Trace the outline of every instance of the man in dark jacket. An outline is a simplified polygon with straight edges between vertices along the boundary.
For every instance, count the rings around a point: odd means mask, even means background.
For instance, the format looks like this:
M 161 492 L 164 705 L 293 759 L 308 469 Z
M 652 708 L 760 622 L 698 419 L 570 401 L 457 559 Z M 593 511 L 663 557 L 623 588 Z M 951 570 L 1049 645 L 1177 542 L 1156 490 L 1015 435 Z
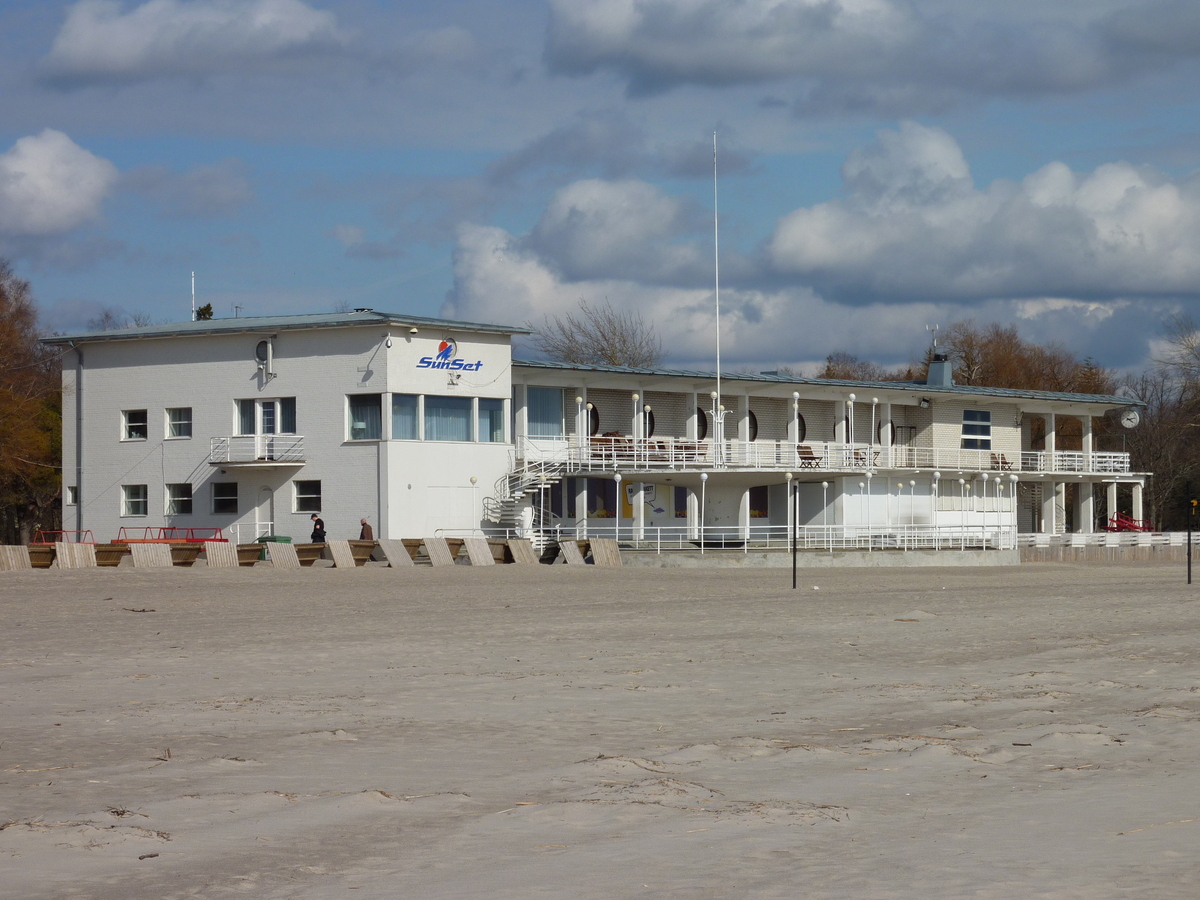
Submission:
M 360 521 L 362 525 L 359 538 L 360 541 L 373 541 L 374 539 L 372 526 L 368 522 L 366 518 L 362 518 Z
M 310 539 L 312 543 L 326 543 L 327 539 L 326 536 L 325 525 L 323 521 L 315 512 L 311 517 L 313 524 L 313 530 Z

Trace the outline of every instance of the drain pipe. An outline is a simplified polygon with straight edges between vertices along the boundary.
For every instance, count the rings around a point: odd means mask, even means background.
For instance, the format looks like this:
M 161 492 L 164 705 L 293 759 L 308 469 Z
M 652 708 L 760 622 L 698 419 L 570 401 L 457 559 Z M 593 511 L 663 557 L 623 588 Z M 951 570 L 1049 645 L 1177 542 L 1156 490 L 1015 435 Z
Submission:
M 76 355 L 75 402 L 75 454 L 76 458 L 75 479 L 76 531 L 83 532 L 83 437 L 82 433 L 83 419 L 83 357 L 82 350 L 72 341 L 67 341 Z

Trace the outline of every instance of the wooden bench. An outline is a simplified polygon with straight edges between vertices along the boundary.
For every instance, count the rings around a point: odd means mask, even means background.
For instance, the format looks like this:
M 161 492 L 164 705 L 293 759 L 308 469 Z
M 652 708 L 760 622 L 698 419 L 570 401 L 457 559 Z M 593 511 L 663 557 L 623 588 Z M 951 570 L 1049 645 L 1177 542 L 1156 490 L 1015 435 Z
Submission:
M 88 568 L 97 566 L 95 550 L 93 545 L 76 543 L 56 542 L 55 546 L 57 563 L 60 569 L 73 568 Z
M 574 540 L 558 541 L 558 547 L 564 558 L 565 563 L 571 565 L 585 565 L 579 542 Z

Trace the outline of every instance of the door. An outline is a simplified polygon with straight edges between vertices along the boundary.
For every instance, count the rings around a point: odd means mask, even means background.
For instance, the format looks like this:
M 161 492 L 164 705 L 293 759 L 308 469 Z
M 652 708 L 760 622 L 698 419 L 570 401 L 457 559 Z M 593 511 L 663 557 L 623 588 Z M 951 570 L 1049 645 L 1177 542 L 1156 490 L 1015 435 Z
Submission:
M 267 486 L 259 488 L 255 510 L 255 525 L 256 537 L 275 534 L 274 527 L 274 514 L 273 489 Z

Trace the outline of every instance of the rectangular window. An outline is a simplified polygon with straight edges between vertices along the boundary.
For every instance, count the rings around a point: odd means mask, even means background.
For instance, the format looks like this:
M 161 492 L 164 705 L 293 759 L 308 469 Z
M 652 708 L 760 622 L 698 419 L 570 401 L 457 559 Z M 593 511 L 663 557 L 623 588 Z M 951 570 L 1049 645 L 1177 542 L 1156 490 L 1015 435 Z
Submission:
M 212 482 L 212 513 L 229 513 L 236 514 L 238 510 L 238 484 L 234 482 Z
M 252 435 L 256 433 L 256 405 L 253 399 L 236 401 L 238 418 L 238 429 L 237 433 L 240 435 Z
M 355 441 L 364 440 L 381 440 L 382 434 L 381 396 L 377 394 L 349 395 L 349 440 Z
M 673 488 L 674 502 L 674 517 L 680 519 L 686 519 L 688 514 L 688 493 L 687 488 L 677 486 Z
M 184 408 L 170 408 L 166 409 L 167 423 L 166 434 L 167 438 L 192 438 L 192 408 L 186 407 Z
M 296 421 L 296 398 L 293 397 L 279 398 L 279 427 L 280 433 L 287 434 L 297 434 Z
M 424 431 L 425 441 L 471 441 L 471 398 L 462 397 L 432 396 L 426 395 L 424 403 Z
M 504 442 L 504 428 L 503 399 L 479 398 L 478 424 L 478 440 L 482 442 Z
M 148 487 L 144 484 L 138 485 L 122 485 L 122 516 L 144 517 L 148 515 Z
M 66 501 L 67 505 L 78 505 L 78 488 L 74 485 L 68 485 L 66 492 Z
M 148 436 L 147 410 L 123 410 L 123 440 L 146 440 Z
M 527 387 L 527 398 L 528 434 L 533 437 L 563 437 L 563 390 L 559 388 Z
M 418 399 L 417 395 L 399 394 L 392 394 L 392 438 L 398 440 L 418 440 Z
M 192 485 L 188 483 L 173 483 L 165 485 L 165 514 L 169 516 L 186 515 L 191 515 L 193 510 L 192 501 Z
M 319 513 L 321 509 L 321 480 L 298 480 L 294 482 L 295 498 L 295 513 Z
M 986 410 L 968 410 L 963 411 L 962 440 L 962 449 L 991 450 L 991 412 Z

